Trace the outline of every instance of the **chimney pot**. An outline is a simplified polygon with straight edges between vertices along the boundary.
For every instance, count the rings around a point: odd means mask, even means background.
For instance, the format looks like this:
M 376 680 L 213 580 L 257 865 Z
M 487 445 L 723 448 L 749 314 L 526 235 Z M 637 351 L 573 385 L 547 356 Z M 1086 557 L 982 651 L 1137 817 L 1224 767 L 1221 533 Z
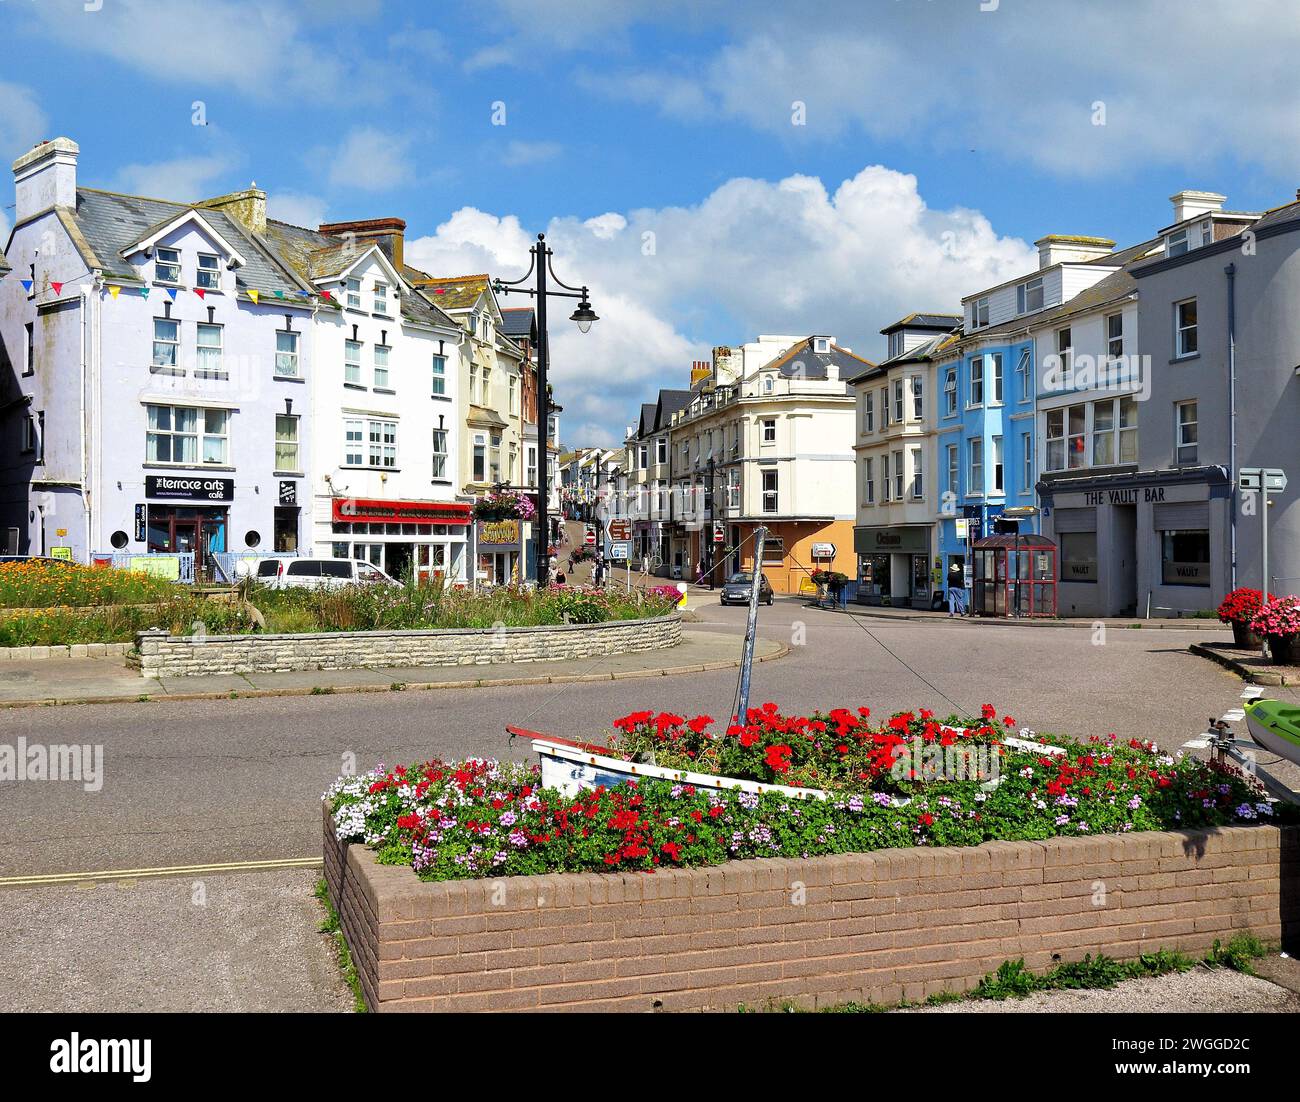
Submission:
M 1170 197 L 1173 207 L 1174 222 L 1179 223 L 1199 216 L 1203 214 L 1220 211 L 1226 201 L 1226 196 L 1219 193 L 1186 189 Z

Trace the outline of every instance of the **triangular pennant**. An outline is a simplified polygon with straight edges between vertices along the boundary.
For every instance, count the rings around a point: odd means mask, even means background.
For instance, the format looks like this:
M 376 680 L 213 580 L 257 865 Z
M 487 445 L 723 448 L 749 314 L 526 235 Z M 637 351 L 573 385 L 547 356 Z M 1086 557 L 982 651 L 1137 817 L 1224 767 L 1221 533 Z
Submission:
M 202 299 L 206 298 L 205 297 L 206 293 L 205 289 L 201 288 L 195 288 L 194 291 L 195 294 Z
M 51 281 L 51 286 L 56 296 L 60 294 L 64 283 L 60 282 L 55 282 Z
M 151 287 L 145 286 L 140 288 L 140 294 L 144 299 L 148 299 L 151 291 Z
M 300 290 L 297 293 L 300 297 L 305 298 L 310 298 L 310 292 Z
M 273 293 L 276 298 L 283 299 L 284 297 L 284 292 L 280 290 L 275 290 Z
M 23 287 L 25 291 L 30 292 L 33 286 L 33 280 L 21 280 L 20 282 Z
M 112 299 L 116 300 L 121 290 L 120 286 L 116 285 L 109 285 L 108 290 Z
M 174 302 L 177 295 L 177 288 L 168 288 L 165 289 L 167 293 Z
M 328 300 L 332 300 L 332 293 L 327 290 L 321 292 L 321 298 Z
M 260 296 L 260 292 L 253 289 L 247 291 L 248 298 L 255 304 L 258 304 Z

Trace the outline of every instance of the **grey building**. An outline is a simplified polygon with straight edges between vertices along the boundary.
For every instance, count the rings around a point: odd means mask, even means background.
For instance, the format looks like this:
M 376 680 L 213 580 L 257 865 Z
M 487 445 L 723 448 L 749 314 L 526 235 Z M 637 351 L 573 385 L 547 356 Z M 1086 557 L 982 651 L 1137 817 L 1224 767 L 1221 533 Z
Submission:
M 1131 577 L 1111 579 L 1107 591 L 1135 598 L 1138 614 L 1170 615 L 1214 608 L 1233 585 L 1262 586 L 1260 503 L 1234 489 L 1241 467 L 1281 467 L 1294 477 L 1290 489 L 1271 496 L 1269 591 L 1293 592 L 1300 588 L 1300 522 L 1294 478 L 1300 475 L 1300 438 L 1295 430 L 1300 407 L 1300 315 L 1300 201 L 1260 215 L 1221 211 L 1222 196 L 1192 192 L 1192 203 L 1164 234 L 1164 249 L 1128 268 L 1138 288 L 1138 342 L 1148 380 L 1139 409 L 1138 460 L 1135 469 L 1041 485 L 1045 506 L 1054 511 L 1054 531 L 1098 532 L 1108 551 L 1097 563 L 1131 571 Z M 1108 606 L 1100 614 L 1122 611 Z

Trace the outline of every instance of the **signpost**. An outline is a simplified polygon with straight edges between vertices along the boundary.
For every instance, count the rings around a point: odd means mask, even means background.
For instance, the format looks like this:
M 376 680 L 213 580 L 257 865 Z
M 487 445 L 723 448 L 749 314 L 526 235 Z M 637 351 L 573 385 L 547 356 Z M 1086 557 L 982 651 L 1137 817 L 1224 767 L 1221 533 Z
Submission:
M 611 542 L 630 542 L 632 535 L 630 518 L 610 519 L 608 529 Z
M 1270 492 L 1283 492 L 1287 486 L 1287 477 L 1284 470 L 1276 468 L 1264 468 L 1250 467 L 1239 469 L 1239 485 L 1241 490 L 1259 494 L 1262 531 L 1262 604 L 1267 605 L 1269 601 L 1268 530 L 1268 496 Z M 1263 657 L 1268 657 L 1267 648 L 1267 640 L 1262 647 Z

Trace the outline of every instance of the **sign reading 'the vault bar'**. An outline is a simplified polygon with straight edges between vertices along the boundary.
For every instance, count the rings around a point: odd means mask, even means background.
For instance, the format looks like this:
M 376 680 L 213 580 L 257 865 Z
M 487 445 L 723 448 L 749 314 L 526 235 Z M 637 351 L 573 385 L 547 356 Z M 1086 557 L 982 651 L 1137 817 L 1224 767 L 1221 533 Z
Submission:
M 145 494 L 147 498 L 195 501 L 216 501 L 227 502 L 233 499 L 234 479 L 184 475 L 148 475 L 145 479 Z

